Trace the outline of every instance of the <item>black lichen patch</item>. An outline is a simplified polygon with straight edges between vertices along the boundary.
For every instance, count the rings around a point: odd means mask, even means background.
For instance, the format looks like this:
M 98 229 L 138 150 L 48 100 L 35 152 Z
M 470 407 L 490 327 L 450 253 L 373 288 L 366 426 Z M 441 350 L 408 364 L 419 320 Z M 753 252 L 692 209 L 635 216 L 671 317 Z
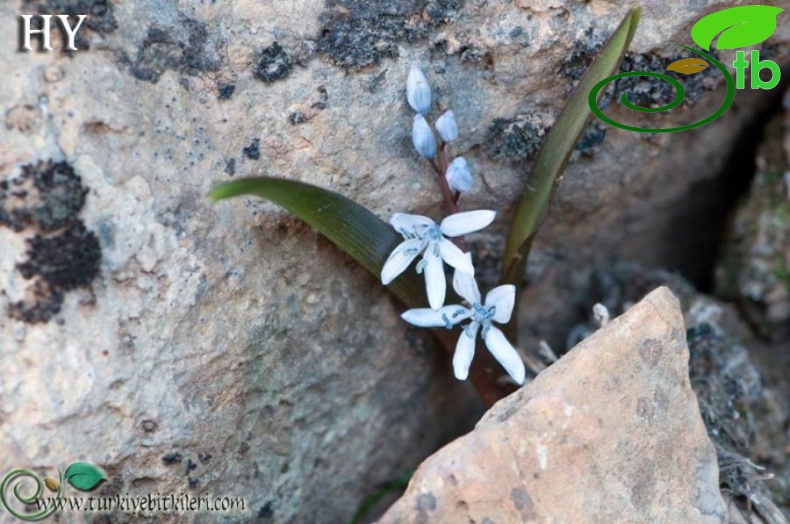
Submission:
M 101 251 L 98 239 L 94 233 L 88 230 L 79 220 L 63 231 L 53 236 L 43 236 L 37 235 L 28 241 L 28 260 L 18 265 L 18 269 L 26 279 L 40 278 L 54 289 L 65 291 L 89 285 L 98 274 L 101 258 Z
M 272 501 L 268 501 L 265 505 L 260 508 L 257 514 L 257 518 L 266 521 L 270 521 L 274 516 L 274 506 Z
M 532 158 L 539 149 L 550 126 L 547 119 L 540 115 L 530 113 L 507 119 L 501 118 L 495 119 L 489 127 L 484 143 L 485 152 L 493 159 L 500 161 L 516 161 Z
M 75 17 L 84 14 L 88 15 L 75 38 L 75 45 L 79 50 L 89 49 L 89 40 L 82 29 L 84 27 L 98 33 L 111 33 L 119 27 L 114 11 L 114 3 L 110 0 L 24 0 L 22 12 L 27 13 L 35 12 L 39 14 L 63 14 Z M 76 23 L 76 18 L 70 22 Z
M 38 232 L 27 240 L 27 259 L 16 266 L 24 278 L 32 281 L 23 300 L 12 304 L 9 310 L 10 317 L 31 323 L 47 322 L 60 311 L 65 292 L 89 285 L 99 273 L 101 258 L 101 249 L 97 236 L 86 228 L 84 224 L 77 216 L 84 204 L 88 190 L 70 165 L 65 162 L 46 161 L 23 166 L 21 176 L 0 182 L 0 224 L 20 232 L 29 226 Z
M 214 72 L 220 69 L 221 61 L 217 46 L 212 40 L 204 23 L 184 16 L 177 28 L 168 28 L 150 27 L 130 68 L 132 75 L 141 80 L 156 83 L 165 71 L 170 70 L 193 76 L 205 72 Z
M 31 324 L 47 322 L 60 312 L 63 300 L 63 293 L 56 288 L 51 287 L 45 282 L 41 280 L 36 280 L 30 290 L 29 295 L 25 300 L 10 304 L 9 313 L 10 318 L 22 321 Z
M 370 2 L 359 0 L 327 0 L 328 9 L 322 16 L 323 25 L 317 40 L 317 51 L 325 56 L 336 66 L 349 70 L 357 70 L 379 65 L 382 59 L 398 56 L 397 43 L 403 41 L 415 41 L 427 38 L 432 30 L 456 18 L 464 5 L 464 0 L 386 0 L 378 2 Z
M 271 83 L 287 77 L 290 73 L 293 67 L 292 61 L 281 46 L 275 41 L 272 45 L 262 50 L 259 58 L 253 72 L 254 77 L 266 83 Z
M 226 161 L 225 172 L 227 174 L 230 176 L 234 176 L 236 171 L 236 162 L 235 158 L 231 158 Z
M 11 181 L 0 181 L 0 225 L 8 226 L 18 232 L 30 225 L 36 226 L 46 232 L 55 230 L 73 221 L 84 204 L 87 190 L 82 184 L 80 179 L 68 163 L 47 161 L 23 166 L 21 175 Z
M 306 122 L 310 119 L 303 113 L 298 111 L 290 114 L 288 118 L 290 124 L 295 125 L 301 124 Z
M 596 122 L 592 122 L 587 128 L 580 138 L 575 149 L 585 155 L 591 155 L 595 152 L 595 148 L 604 142 L 606 135 L 607 128 Z
M 218 87 L 218 96 L 219 100 L 226 100 L 230 99 L 233 95 L 236 87 L 235 84 L 229 83 L 221 83 Z
M 166 465 L 172 465 L 181 463 L 183 460 L 183 454 L 176 452 L 166 454 L 162 459 L 162 462 Z
M 678 79 L 684 87 L 686 95 L 684 99 L 684 104 L 693 104 L 704 96 L 705 92 L 714 89 L 722 78 L 721 74 L 714 65 L 698 73 L 690 75 L 680 75 L 674 72 L 666 71 L 666 67 L 674 61 L 689 57 L 689 53 L 682 55 L 678 54 L 668 58 L 654 53 L 637 54 L 627 53 L 621 65 L 621 72 L 642 71 L 659 72 Z M 654 77 L 639 76 L 619 79 L 616 84 L 614 92 L 619 97 L 621 93 L 627 93 L 628 98 L 633 104 L 643 107 L 656 107 L 666 105 L 673 101 L 676 95 L 674 87 L 668 82 Z M 711 55 L 718 58 L 715 50 Z
M 574 82 L 579 80 L 597 55 L 603 44 L 603 35 L 595 31 L 594 27 L 589 27 L 585 32 L 584 38 L 575 41 L 574 48 L 569 55 L 563 62 L 560 67 L 560 72 Z
M 249 146 L 243 148 L 243 154 L 248 158 L 254 160 L 258 160 L 260 157 L 260 149 L 259 147 L 260 143 L 260 139 L 255 138 Z

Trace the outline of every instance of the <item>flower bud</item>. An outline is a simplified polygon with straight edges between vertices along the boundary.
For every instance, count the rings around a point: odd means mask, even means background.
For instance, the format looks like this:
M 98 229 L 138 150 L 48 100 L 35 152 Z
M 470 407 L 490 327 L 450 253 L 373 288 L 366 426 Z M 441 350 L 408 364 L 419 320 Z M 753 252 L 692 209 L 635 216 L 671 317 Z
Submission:
M 437 119 L 435 126 L 442 140 L 449 143 L 457 139 L 458 134 L 456 121 L 452 110 L 448 110 Z
M 417 113 L 414 118 L 412 133 L 412 138 L 414 146 L 418 153 L 425 158 L 430 159 L 436 157 L 437 145 L 433 132 L 423 116 Z
M 472 176 L 467 163 L 463 157 L 455 158 L 448 168 L 445 176 L 449 187 L 452 191 L 456 191 L 462 193 L 466 193 L 471 189 L 472 181 Z
M 407 99 L 410 106 L 417 112 L 422 114 L 429 110 L 431 103 L 431 91 L 427 79 L 421 70 L 416 65 L 412 65 L 407 81 Z

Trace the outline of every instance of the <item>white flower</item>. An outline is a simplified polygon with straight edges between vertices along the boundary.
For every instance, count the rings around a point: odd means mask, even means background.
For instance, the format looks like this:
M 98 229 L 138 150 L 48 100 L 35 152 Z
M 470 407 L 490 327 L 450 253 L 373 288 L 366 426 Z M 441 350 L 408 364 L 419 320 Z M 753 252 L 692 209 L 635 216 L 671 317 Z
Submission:
M 458 157 L 452 161 L 447 170 L 445 175 L 449 188 L 453 191 L 464 193 L 470 191 L 472 183 L 472 176 L 467 163 L 463 157 Z
M 509 342 L 502 331 L 493 325 L 492 322 L 504 324 L 510 321 L 515 301 L 515 285 L 505 285 L 497 287 L 488 293 L 483 301 L 473 276 L 456 271 L 453 281 L 454 290 L 469 303 L 470 307 L 459 305 L 445 306 L 438 310 L 424 308 L 408 310 L 402 314 L 402 318 L 411 324 L 421 327 L 445 327 L 450 328 L 466 320 L 472 320 L 465 325 L 457 343 L 453 360 L 454 374 L 460 380 L 466 380 L 469 370 L 474 354 L 476 336 L 479 331 L 487 348 L 508 373 L 519 385 L 523 384 L 525 377 L 525 366 L 518 353 Z
M 418 113 L 424 113 L 429 110 L 431 103 L 431 91 L 427 79 L 418 66 L 412 64 L 407 80 L 407 99 L 410 106 Z
M 427 294 L 430 307 L 436 310 L 443 305 L 446 293 L 446 284 L 442 260 L 462 273 L 473 275 L 474 271 L 470 254 L 465 253 L 445 237 L 457 237 L 483 229 L 494 220 L 496 213 L 487 209 L 453 214 L 447 217 L 438 225 L 430 219 L 424 216 L 396 213 L 390 218 L 390 223 L 406 240 L 397 246 L 389 256 L 382 269 L 381 278 L 384 285 L 388 284 L 404 271 L 419 254 L 423 252 L 423 258 L 417 265 L 417 272 L 424 272 Z
M 436 157 L 437 146 L 435 137 L 430 127 L 425 119 L 420 113 L 414 116 L 412 135 L 413 144 L 418 153 L 425 158 L 430 159 Z
M 437 119 L 435 126 L 440 136 L 444 142 L 451 142 L 457 139 L 458 133 L 456 121 L 452 110 L 448 110 Z

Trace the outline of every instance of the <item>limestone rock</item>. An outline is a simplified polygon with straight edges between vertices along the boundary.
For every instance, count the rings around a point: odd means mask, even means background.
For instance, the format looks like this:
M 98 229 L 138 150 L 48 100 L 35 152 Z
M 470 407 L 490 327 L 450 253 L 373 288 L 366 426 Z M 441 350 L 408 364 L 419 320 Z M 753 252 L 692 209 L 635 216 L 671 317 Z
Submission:
M 688 377 L 688 358 L 683 319 L 677 300 L 667 288 L 660 288 L 584 341 L 525 387 L 495 405 L 471 433 L 452 442 L 423 463 L 414 476 L 404 496 L 383 516 L 380 523 L 415 522 L 725 522 L 727 510 L 719 491 L 715 448 L 708 438 Z
M 412 60 L 421 63 L 435 89 L 436 111 L 453 108 L 461 129 L 455 153 L 465 155 L 477 180 L 463 207 L 501 209 L 503 220 L 472 240 L 484 263 L 495 266 L 508 209 L 524 186 L 537 145 L 601 42 L 617 25 L 628 7 L 607 1 L 495 2 L 459 0 L 257 2 L 52 0 L 0 1 L 0 181 L 4 182 L 0 231 L 0 415 L 0 472 L 26 466 L 52 471 L 77 458 L 98 463 L 109 472 L 108 493 L 177 493 L 186 489 L 246 497 L 248 513 L 267 521 L 347 521 L 360 501 L 464 429 L 480 408 L 467 386 L 454 383 L 447 363 L 427 339 L 405 325 L 384 289 L 325 241 L 271 205 L 247 198 L 214 206 L 204 199 L 213 181 L 263 173 L 301 180 L 342 192 L 384 217 L 401 210 L 437 216 L 439 202 L 431 172 L 412 150 L 404 82 Z M 695 131 L 695 141 L 680 135 L 651 137 L 593 125 L 566 174 L 553 212 L 535 247 L 555 272 L 567 274 L 615 251 L 660 264 L 697 239 L 675 235 L 674 220 L 686 216 L 690 185 L 714 178 L 743 123 L 764 101 L 745 92 L 719 121 Z M 645 0 L 642 22 L 627 62 L 632 69 L 666 63 L 678 52 L 671 42 L 689 42 L 689 27 L 708 11 L 738 3 Z M 91 14 L 74 53 L 60 52 L 55 31 L 53 52 L 18 52 L 18 13 Z M 690 89 L 689 101 L 661 121 L 669 125 L 711 113 L 722 97 L 720 80 L 706 75 Z M 639 92 L 651 102 L 664 100 L 668 91 L 650 83 Z M 790 40 L 788 24 L 781 24 L 770 43 L 778 50 Z

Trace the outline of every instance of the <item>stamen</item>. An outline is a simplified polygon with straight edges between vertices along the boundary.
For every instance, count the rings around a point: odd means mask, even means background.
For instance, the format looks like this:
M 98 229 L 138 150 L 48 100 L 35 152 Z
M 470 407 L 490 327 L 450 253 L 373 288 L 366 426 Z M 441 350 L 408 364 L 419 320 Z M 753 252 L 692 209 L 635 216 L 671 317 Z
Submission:
M 449 318 L 443 312 L 442 316 L 442 319 L 445 323 L 445 327 L 448 329 L 452 329 L 453 325 Z
M 424 269 L 427 265 L 427 261 L 423 258 L 416 266 L 417 273 L 420 274 L 422 273 Z

